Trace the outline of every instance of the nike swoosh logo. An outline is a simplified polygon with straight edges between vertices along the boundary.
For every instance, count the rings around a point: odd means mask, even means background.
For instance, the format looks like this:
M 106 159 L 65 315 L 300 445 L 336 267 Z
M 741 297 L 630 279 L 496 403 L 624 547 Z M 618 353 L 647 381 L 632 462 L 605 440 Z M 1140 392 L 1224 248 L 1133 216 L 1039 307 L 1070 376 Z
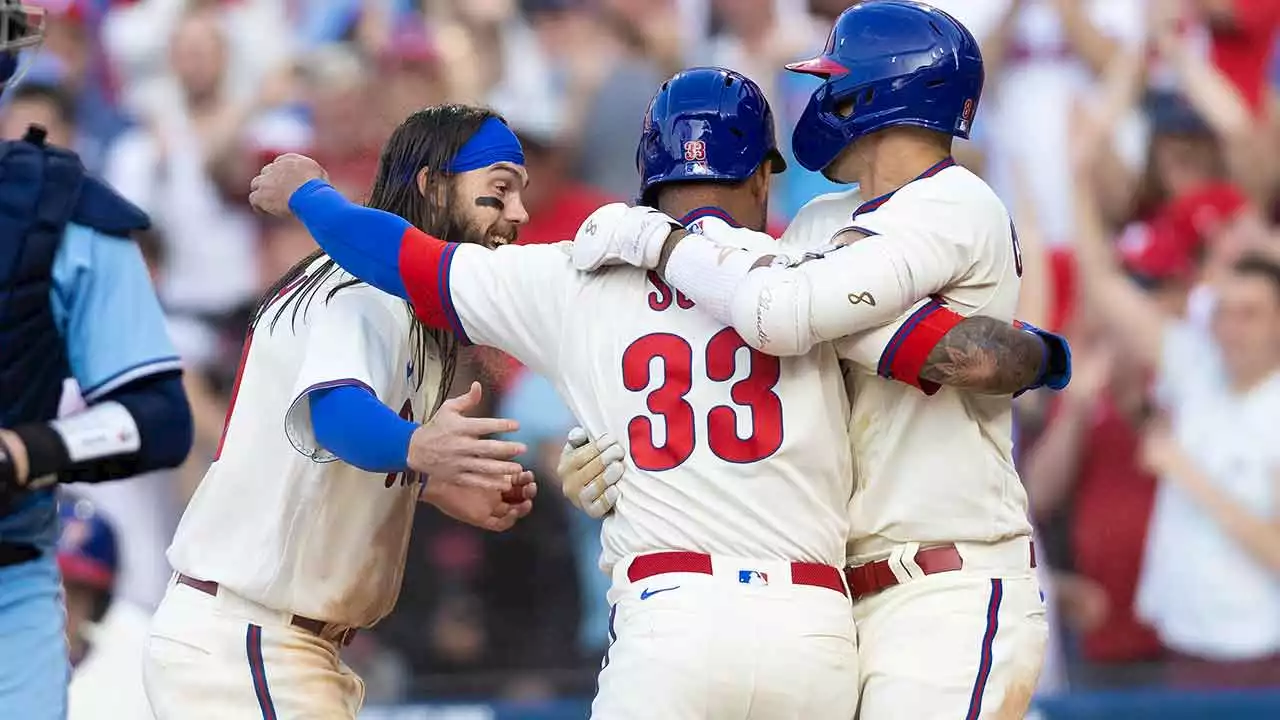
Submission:
M 656 589 L 647 589 L 643 591 L 640 596 L 640 600 L 644 600 L 654 595 L 668 591 L 677 589 L 681 586 L 673 586 L 671 587 Z

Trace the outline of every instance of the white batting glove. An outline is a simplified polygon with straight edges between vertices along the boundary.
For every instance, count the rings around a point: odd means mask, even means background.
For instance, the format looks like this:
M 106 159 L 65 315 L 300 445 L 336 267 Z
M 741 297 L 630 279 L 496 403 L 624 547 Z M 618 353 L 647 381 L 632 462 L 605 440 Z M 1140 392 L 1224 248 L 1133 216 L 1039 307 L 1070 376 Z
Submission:
M 575 267 L 582 271 L 592 271 L 605 266 L 625 264 L 645 269 L 657 268 L 665 241 L 672 231 L 681 227 L 675 220 L 651 207 L 630 207 L 623 203 L 613 203 L 600 207 L 586 219 L 577 231 L 573 245 L 572 256 Z
M 620 497 L 620 489 L 616 486 L 624 473 L 623 449 L 608 433 L 602 434 L 596 441 L 591 442 L 585 430 L 577 426 L 570 431 L 556 471 L 561 480 L 563 492 L 573 505 L 594 518 L 602 518 L 613 510 Z

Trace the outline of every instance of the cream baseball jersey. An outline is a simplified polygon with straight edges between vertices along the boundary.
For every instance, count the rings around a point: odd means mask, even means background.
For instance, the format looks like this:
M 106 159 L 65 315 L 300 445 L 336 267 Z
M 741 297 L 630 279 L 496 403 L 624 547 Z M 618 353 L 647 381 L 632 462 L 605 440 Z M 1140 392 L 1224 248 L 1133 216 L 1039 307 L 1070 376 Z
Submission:
M 749 349 L 735 331 L 721 326 L 652 273 L 620 266 L 589 275 L 573 269 L 568 242 L 555 245 L 508 246 L 492 250 L 470 245 L 451 245 L 440 276 L 446 280 L 430 299 L 415 295 L 419 315 L 448 318 L 473 343 L 501 348 L 549 380 L 590 435 L 613 434 L 627 451 L 623 498 L 603 526 L 601 566 L 606 569 L 631 554 L 676 549 L 752 558 L 842 564 L 852 475 L 845 433 L 847 403 L 834 350 L 827 345 L 803 356 L 779 359 Z M 725 224 L 714 208 L 684 218 L 693 230 Z M 743 240 L 759 251 L 774 248 L 776 240 L 751 232 Z
M 424 368 L 414 367 L 411 347 L 412 315 L 407 303 L 363 284 L 328 292 L 352 277 L 341 271 L 329 274 L 294 320 L 291 305 L 272 328 L 277 306 L 306 276 L 283 291 L 248 334 L 222 440 L 217 455 L 182 517 L 167 556 L 176 572 L 217 583 L 238 595 L 271 608 L 345 626 L 360 627 L 373 624 L 392 610 L 398 596 L 420 483 L 416 474 L 380 475 L 354 468 L 317 446 L 310 424 L 309 392 L 346 384 L 363 387 L 407 419 L 421 421 L 435 411 L 441 367 L 434 347 Z
M 784 252 L 795 255 L 828 245 L 835 234 L 852 227 L 870 236 L 936 238 L 947 250 L 925 254 L 916 261 L 935 265 L 925 270 L 930 277 L 946 279 L 939 293 L 918 302 L 905 320 L 836 340 L 852 405 L 849 433 L 855 468 L 855 492 L 850 507 L 850 559 L 859 562 L 905 542 L 991 541 L 1030 534 L 1025 493 L 1012 462 L 1012 405 L 1008 397 L 975 394 L 920 382 L 917 372 L 931 348 L 912 333 L 924 319 L 943 305 L 965 316 L 982 315 L 1013 321 L 1021 279 L 1021 261 L 1015 227 L 1002 203 L 982 180 L 964 168 L 945 161 L 894 193 L 863 203 L 854 191 L 821 196 L 804 207 L 781 240 Z M 837 262 L 835 255 L 814 262 Z

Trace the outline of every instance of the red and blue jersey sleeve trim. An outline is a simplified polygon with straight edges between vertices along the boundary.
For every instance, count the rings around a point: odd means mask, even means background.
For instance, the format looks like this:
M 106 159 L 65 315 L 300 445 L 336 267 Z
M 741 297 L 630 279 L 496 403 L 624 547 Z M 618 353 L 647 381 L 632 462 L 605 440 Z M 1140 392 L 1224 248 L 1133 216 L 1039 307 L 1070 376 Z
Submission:
M 939 384 L 922 379 L 920 375 L 931 352 L 946 334 L 965 318 L 947 308 L 941 300 L 935 297 L 919 308 L 900 326 L 882 352 L 877 371 L 880 376 L 900 381 L 920 389 L 927 395 L 934 395 L 940 388 Z
M 408 227 L 404 232 L 400 247 L 399 266 L 403 283 L 418 318 L 430 327 L 451 330 L 465 346 L 471 344 L 454 306 L 451 293 L 451 280 L 452 264 L 459 244 L 443 242 L 413 227 Z

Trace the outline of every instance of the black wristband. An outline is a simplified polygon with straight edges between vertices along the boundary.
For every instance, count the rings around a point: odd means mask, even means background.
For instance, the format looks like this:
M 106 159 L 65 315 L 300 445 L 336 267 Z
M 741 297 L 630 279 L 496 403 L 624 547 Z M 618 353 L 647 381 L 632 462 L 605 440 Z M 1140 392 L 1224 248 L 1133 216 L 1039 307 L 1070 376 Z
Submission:
M 28 475 L 29 481 L 51 474 L 60 472 L 70 465 L 70 457 L 65 444 L 58 432 L 46 423 L 37 422 L 16 427 L 11 429 L 24 443 L 28 459 Z

